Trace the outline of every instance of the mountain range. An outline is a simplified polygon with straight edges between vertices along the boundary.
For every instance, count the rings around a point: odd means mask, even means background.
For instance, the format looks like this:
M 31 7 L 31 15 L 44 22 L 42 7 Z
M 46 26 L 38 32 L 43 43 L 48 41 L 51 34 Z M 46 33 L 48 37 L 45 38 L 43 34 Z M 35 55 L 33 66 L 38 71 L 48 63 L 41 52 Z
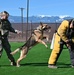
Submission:
M 74 18 L 67 15 L 59 16 L 50 16 L 46 15 L 48 16 L 42 15 L 38 15 L 40 16 L 32 16 L 28 17 L 28 22 L 37 23 L 41 22 L 48 23 L 54 23 L 58 22 L 59 23 L 63 21 L 64 20 L 70 19 Z M 22 17 L 20 16 L 11 16 L 10 14 L 9 19 L 11 23 L 21 23 L 22 21 Z M 27 17 L 23 17 L 23 22 L 26 23 L 27 21 Z

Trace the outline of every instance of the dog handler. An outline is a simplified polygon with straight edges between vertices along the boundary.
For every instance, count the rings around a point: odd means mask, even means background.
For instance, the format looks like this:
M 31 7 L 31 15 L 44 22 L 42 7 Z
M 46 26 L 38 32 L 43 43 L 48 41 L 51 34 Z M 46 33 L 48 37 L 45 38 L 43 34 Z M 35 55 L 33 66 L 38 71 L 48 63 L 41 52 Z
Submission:
M 48 63 L 48 67 L 51 68 L 57 68 L 56 63 L 62 51 L 64 43 L 66 45 L 69 50 L 71 62 L 72 67 L 74 67 L 74 19 L 73 19 L 71 20 L 67 21 L 69 20 L 64 20 L 59 27 L 56 33 L 55 42 L 54 43 L 54 47 L 51 53 Z
M 1 16 L 0 21 L 0 57 L 1 57 L 3 49 L 4 48 L 8 57 L 9 61 L 10 59 L 11 65 L 15 65 L 14 66 L 16 65 L 15 61 L 13 57 L 10 53 L 11 53 L 11 49 L 9 48 L 11 48 L 9 43 L 8 40 L 7 35 L 8 37 L 9 31 L 15 33 L 19 34 L 19 31 L 18 30 L 14 30 L 11 25 L 11 24 L 8 19 L 9 15 L 10 14 L 6 11 L 4 11 L 0 13 L 0 18 Z

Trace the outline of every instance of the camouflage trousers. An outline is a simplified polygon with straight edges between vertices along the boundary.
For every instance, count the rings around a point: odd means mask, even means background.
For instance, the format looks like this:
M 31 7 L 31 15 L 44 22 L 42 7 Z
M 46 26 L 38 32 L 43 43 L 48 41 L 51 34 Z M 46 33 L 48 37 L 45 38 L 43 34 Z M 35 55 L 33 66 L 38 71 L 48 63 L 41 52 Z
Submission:
M 0 58 L 2 55 L 3 50 L 2 45 L 2 41 L 0 37 Z

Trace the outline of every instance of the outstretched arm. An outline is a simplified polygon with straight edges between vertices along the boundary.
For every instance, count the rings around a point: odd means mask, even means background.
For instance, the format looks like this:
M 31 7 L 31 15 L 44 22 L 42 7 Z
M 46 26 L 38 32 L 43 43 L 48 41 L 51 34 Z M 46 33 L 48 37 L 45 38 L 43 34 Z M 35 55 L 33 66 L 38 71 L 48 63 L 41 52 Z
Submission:
M 9 27 L 5 28 L 11 32 L 16 33 L 18 34 L 22 32 L 18 30 L 16 30 L 14 29 L 9 21 L 8 22 L 8 26 Z

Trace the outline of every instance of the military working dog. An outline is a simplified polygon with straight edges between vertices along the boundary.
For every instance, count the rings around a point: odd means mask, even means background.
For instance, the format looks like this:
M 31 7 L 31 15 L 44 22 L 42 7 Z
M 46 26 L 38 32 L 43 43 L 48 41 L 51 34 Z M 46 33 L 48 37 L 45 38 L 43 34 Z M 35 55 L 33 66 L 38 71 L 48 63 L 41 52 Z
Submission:
M 45 45 L 46 48 L 48 48 L 47 44 L 42 40 L 46 38 L 47 38 L 47 37 L 43 35 L 44 31 L 49 30 L 50 32 L 51 28 L 51 27 L 46 24 L 40 23 L 40 25 L 36 28 L 38 29 L 35 29 L 30 37 L 24 45 L 18 48 L 12 52 L 11 53 L 12 55 L 16 53 L 20 50 L 21 51 L 20 56 L 16 63 L 18 68 L 20 65 L 20 61 L 25 58 L 30 48 L 31 48 L 36 45 L 36 44 L 41 43 L 44 45 Z

